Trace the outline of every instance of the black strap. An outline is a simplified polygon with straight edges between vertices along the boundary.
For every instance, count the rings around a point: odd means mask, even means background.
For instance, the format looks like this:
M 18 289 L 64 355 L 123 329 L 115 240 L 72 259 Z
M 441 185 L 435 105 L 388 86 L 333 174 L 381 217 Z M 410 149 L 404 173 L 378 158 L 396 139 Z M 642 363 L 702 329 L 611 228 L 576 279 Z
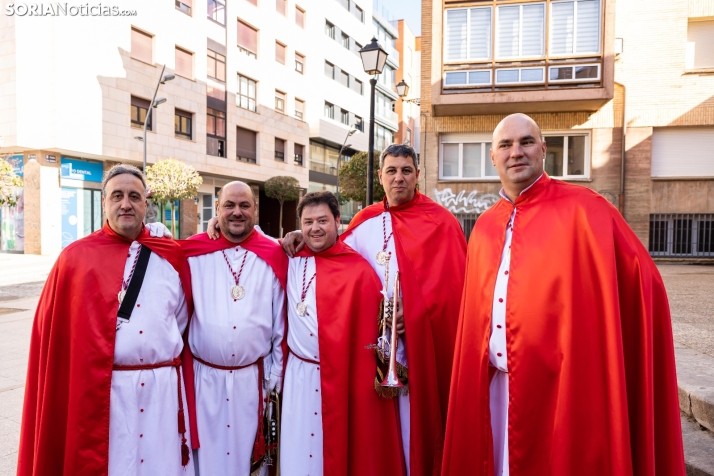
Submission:
M 123 300 L 118 311 L 118 317 L 129 321 L 144 279 L 151 251 L 148 247 L 142 245 L 134 272 Z

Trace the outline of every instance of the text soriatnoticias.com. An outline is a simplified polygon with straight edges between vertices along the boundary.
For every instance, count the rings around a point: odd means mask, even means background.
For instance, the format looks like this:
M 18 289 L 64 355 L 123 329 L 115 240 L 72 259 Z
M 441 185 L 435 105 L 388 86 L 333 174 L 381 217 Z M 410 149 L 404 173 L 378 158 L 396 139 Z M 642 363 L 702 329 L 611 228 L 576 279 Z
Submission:
M 5 11 L 6 16 L 71 16 L 90 16 L 94 17 L 105 16 L 137 16 L 136 10 L 124 10 L 117 6 L 109 6 L 100 4 L 96 5 L 85 4 L 81 5 L 70 5 L 66 3 L 38 3 L 34 4 L 14 3 L 6 4 Z

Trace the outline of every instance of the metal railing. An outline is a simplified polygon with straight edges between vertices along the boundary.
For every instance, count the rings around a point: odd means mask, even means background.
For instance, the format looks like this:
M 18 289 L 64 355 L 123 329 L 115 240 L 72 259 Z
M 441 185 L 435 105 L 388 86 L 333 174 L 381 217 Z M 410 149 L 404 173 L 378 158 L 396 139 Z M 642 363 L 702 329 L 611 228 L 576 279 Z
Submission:
M 465 236 L 467 243 L 472 231 L 479 216 L 479 214 L 454 214 L 460 223 Z
M 650 214 L 649 254 L 654 257 L 714 257 L 714 214 Z

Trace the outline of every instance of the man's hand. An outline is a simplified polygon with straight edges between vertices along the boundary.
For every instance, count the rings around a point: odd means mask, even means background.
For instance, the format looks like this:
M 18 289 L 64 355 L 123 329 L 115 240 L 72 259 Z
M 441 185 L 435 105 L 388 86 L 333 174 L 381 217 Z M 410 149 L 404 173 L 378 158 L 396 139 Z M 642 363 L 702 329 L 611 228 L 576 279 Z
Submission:
M 301 251 L 304 246 L 304 242 L 301 231 L 297 230 L 288 233 L 282 240 L 282 247 L 285 252 L 292 258 L 297 252 Z
M 213 240 L 219 239 L 220 235 L 220 229 L 218 224 L 218 220 L 215 216 L 209 220 L 207 228 L 207 233 L 209 238 Z
M 173 238 L 173 236 L 169 229 L 163 224 L 159 222 L 154 223 L 149 223 L 144 225 L 149 231 L 151 237 L 158 238 Z
M 268 379 L 264 379 L 264 390 L 268 393 L 274 391 L 279 394 L 281 390 L 281 383 L 282 377 L 277 376 L 271 373 L 270 373 Z
M 398 335 L 403 335 L 405 332 L 404 318 L 403 313 L 402 298 L 397 299 L 396 320 L 396 327 Z M 386 322 L 391 328 L 392 323 L 392 319 L 387 319 Z

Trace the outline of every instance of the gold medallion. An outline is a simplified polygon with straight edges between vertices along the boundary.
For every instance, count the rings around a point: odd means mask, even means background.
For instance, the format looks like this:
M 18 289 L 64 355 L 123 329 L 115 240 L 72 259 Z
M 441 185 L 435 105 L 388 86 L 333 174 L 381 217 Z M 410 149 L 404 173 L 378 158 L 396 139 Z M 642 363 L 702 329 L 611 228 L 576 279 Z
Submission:
M 231 287 L 231 295 L 234 300 L 240 300 L 244 298 L 245 294 L 245 290 L 242 286 L 238 285 Z
M 122 303 L 124 298 L 126 294 L 126 290 L 121 290 L 118 294 L 118 300 L 120 304 Z
M 296 306 L 297 313 L 301 316 L 305 316 L 305 315 L 307 311 L 307 305 L 303 302 L 299 302 Z
M 376 258 L 377 263 L 381 265 L 385 265 L 388 262 L 389 258 L 389 254 L 385 251 L 381 251 L 377 253 Z

